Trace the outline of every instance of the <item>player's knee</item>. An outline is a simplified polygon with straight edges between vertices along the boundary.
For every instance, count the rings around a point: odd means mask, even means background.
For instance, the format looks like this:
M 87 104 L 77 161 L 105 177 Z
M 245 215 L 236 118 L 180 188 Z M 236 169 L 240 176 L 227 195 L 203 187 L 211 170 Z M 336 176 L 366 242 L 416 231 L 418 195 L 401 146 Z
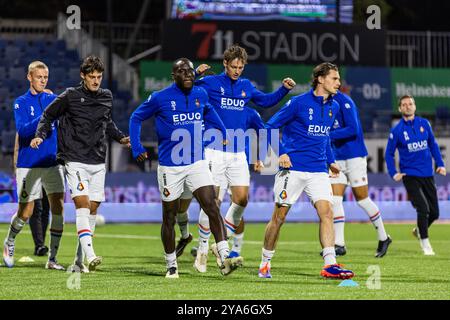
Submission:
M 246 197 L 239 197 L 235 200 L 237 201 L 232 201 L 236 204 L 242 207 L 246 207 L 248 203 L 248 198 Z

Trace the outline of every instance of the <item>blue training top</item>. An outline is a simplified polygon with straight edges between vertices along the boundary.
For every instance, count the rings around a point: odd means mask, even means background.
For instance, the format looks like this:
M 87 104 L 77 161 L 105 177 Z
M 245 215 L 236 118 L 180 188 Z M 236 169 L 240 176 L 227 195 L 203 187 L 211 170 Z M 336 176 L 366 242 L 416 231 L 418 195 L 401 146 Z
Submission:
M 56 159 L 57 147 L 57 136 L 56 125 L 52 124 L 52 130 L 48 137 L 40 144 L 38 149 L 34 149 L 30 147 L 30 142 L 35 136 L 35 132 L 39 123 L 41 115 L 46 107 L 56 98 L 56 95 L 43 92 L 35 95 L 29 90 L 25 94 L 17 98 L 14 103 L 14 111 L 16 130 L 19 136 L 19 149 L 17 163 L 17 168 L 47 168 L 57 165 Z
M 279 155 L 288 154 L 293 165 L 289 170 L 305 172 L 328 172 L 328 165 L 335 162 L 335 158 L 331 150 L 329 134 L 339 108 L 338 103 L 330 96 L 328 100 L 324 101 L 322 96 L 315 96 L 312 89 L 306 93 L 294 97 L 290 100 L 267 122 L 266 127 L 269 129 L 274 129 L 283 128 Z
M 243 110 L 249 108 L 248 104 L 252 101 L 255 105 L 266 108 L 276 105 L 290 91 L 283 86 L 271 93 L 266 94 L 258 90 L 248 79 L 242 78 L 234 81 L 224 72 L 218 75 L 212 75 L 199 78 L 195 83 L 206 90 L 210 98 L 210 102 L 223 122 L 226 128 L 231 129 L 228 134 L 231 139 L 229 145 L 223 147 L 223 151 L 232 152 L 240 152 L 245 151 L 245 144 L 239 143 L 238 138 L 234 136 L 235 130 L 239 129 L 246 130 L 247 117 Z
M 392 178 L 397 172 L 394 158 L 396 148 L 399 152 L 399 159 L 400 173 L 404 173 L 407 175 L 421 177 L 429 177 L 433 176 L 432 156 L 438 167 L 443 167 L 444 163 L 437 143 L 434 136 L 429 121 L 416 115 L 413 120 L 406 121 L 402 118 L 396 126 L 391 130 L 386 149 L 385 158 L 389 174 Z
M 367 149 L 364 142 L 363 131 L 359 117 L 358 110 L 353 100 L 347 95 L 340 92 L 333 96 L 334 100 L 338 102 L 340 109 L 336 116 L 335 122 L 330 133 L 331 145 L 336 160 L 345 160 L 360 157 L 364 157 L 368 155 Z
M 159 164 L 166 166 L 182 166 L 194 163 L 204 158 L 203 149 L 203 120 L 208 121 L 212 126 L 221 131 L 224 139 L 226 139 L 226 130 L 222 122 L 212 106 L 208 102 L 208 96 L 206 92 L 203 88 L 195 86 L 188 92 L 184 92 L 175 83 L 170 86 L 154 93 L 134 111 L 130 118 L 129 127 L 130 138 L 133 156 L 135 158 L 146 151 L 140 142 L 141 122 L 153 116 L 156 116 L 156 128 L 158 139 L 158 146 Z

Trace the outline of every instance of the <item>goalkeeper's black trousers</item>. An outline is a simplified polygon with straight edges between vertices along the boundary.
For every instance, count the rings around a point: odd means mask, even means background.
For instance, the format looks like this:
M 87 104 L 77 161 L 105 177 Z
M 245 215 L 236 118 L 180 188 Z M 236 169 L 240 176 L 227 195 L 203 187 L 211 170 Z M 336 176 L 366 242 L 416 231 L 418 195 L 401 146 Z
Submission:
M 29 222 L 30 227 L 33 239 L 35 245 L 35 249 L 41 247 L 45 245 L 45 238 L 49 221 L 49 203 L 44 189 L 42 190 L 43 194 L 42 199 L 35 200 L 34 205 L 33 215 L 30 217 Z
M 403 179 L 403 183 L 407 191 L 409 199 L 417 212 L 417 224 L 421 239 L 428 238 L 428 228 L 433 222 L 439 218 L 439 210 L 437 194 L 435 183 L 433 177 L 426 177 L 404 176 Z

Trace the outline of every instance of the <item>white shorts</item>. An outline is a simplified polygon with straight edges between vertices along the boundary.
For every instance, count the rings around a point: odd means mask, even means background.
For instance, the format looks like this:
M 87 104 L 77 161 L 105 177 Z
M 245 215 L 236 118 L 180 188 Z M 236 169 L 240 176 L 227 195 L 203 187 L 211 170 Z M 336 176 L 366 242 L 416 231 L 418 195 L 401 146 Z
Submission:
M 205 158 L 211 171 L 215 184 L 225 191 L 228 186 L 250 186 L 250 175 L 245 152 L 234 153 L 206 148 L 205 151 Z
M 360 157 L 344 160 L 339 160 L 335 162 L 339 165 L 341 170 L 337 178 L 330 178 L 331 184 L 338 184 L 351 185 L 352 188 L 363 186 L 368 184 L 367 167 L 367 157 Z
M 208 169 L 207 161 L 201 160 L 192 164 L 184 166 L 163 166 L 159 165 L 157 170 L 159 190 L 160 190 L 162 200 L 167 202 L 179 199 L 185 190 L 188 190 L 192 193 L 199 188 L 208 185 L 214 186 L 214 182 L 211 173 Z
M 71 194 L 71 198 L 79 196 L 88 196 L 90 201 L 103 202 L 105 199 L 105 192 L 104 192 L 106 168 L 105 164 L 87 164 L 76 162 L 66 162 L 65 167 L 67 183 Z
M 276 174 L 275 179 L 274 188 L 275 202 L 282 205 L 293 205 L 298 199 L 303 191 L 305 191 L 307 195 L 313 203 L 317 202 L 319 200 L 324 200 L 332 202 L 332 190 L 328 173 L 320 172 L 303 172 L 288 170 L 281 170 Z
M 17 168 L 16 180 L 17 182 L 17 194 L 20 203 L 27 203 L 42 198 L 42 188 L 43 186 L 47 194 L 60 193 L 65 193 L 64 178 L 64 173 L 61 165 L 48 168 Z

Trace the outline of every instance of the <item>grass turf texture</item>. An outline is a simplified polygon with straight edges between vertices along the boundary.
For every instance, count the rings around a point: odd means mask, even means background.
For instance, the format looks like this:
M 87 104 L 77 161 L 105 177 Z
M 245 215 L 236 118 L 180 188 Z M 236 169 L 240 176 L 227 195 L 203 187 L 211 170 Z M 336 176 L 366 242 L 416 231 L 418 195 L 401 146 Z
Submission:
M 433 225 L 429 232 L 436 256 L 423 256 L 418 241 L 411 236 L 412 225 L 389 224 L 385 227 L 394 240 L 387 255 L 381 259 L 374 258 L 377 241 L 375 232 L 371 224 L 346 224 L 347 255 L 337 260 L 356 273 L 355 280 L 359 287 L 338 287 L 340 280 L 322 279 L 319 274 L 322 266 L 317 224 L 300 224 L 288 223 L 283 226 L 278 246 L 272 262 L 272 279 L 259 279 L 257 276 L 265 224 L 247 224 L 243 249 L 244 267 L 225 277 L 220 275 L 213 256 L 209 255 L 207 274 L 200 274 L 192 267 L 193 259 L 189 252 L 191 247 L 197 244 L 195 240 L 189 244 L 183 255 L 178 260 L 180 279 L 166 279 L 162 244 L 160 240 L 160 224 L 122 225 L 107 225 L 96 230 L 94 246 L 97 254 L 103 256 L 103 263 L 95 274 L 81 274 L 79 290 L 68 290 L 67 281 L 73 275 L 64 272 L 44 269 L 46 257 L 33 257 L 33 243 L 28 227 L 16 238 L 16 267 L 9 269 L 4 266 L 0 267 L 0 299 L 153 299 L 161 300 L 200 299 L 220 300 L 225 299 L 239 300 L 250 299 L 262 300 L 273 299 L 449 299 L 450 281 L 446 275 L 450 261 L 450 225 Z M 58 257 L 61 264 L 68 266 L 73 260 L 76 241 L 74 225 L 66 225 Z M 379 267 L 381 279 L 381 289 L 369 289 L 365 283 L 371 275 L 367 271 L 372 264 Z M 31 256 L 36 262 L 26 263 L 17 262 L 22 256 Z M 1 239 L 6 234 L 7 224 L 0 226 Z M 191 232 L 196 236 L 197 230 L 195 225 L 190 225 Z

